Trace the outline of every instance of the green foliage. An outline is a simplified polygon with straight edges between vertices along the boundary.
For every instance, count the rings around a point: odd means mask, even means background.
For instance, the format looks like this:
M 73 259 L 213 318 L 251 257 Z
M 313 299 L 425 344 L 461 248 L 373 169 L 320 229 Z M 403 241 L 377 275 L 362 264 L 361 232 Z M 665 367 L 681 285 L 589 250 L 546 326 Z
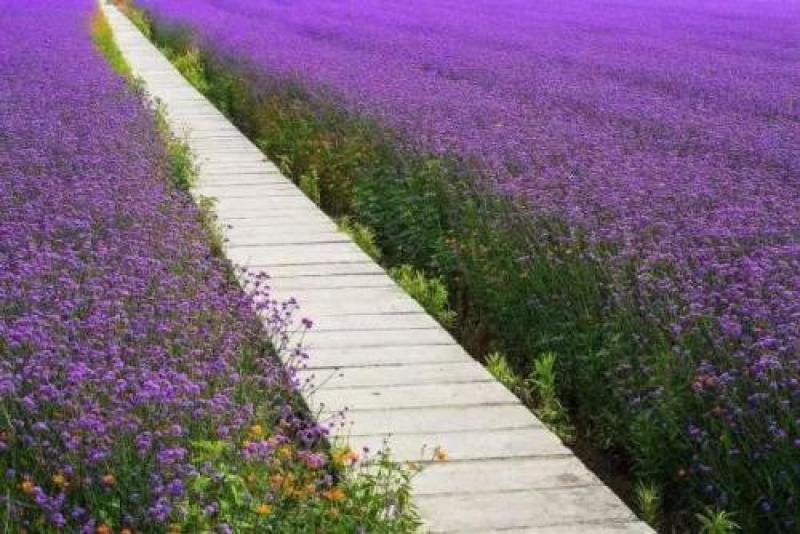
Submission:
M 155 110 L 156 122 L 165 147 L 168 175 L 172 185 L 185 192 L 190 192 L 191 188 L 196 184 L 198 171 L 193 154 L 187 142 L 175 136 L 171 131 L 168 124 L 166 111 L 162 103 L 158 102 Z
M 524 385 L 524 381 L 520 379 L 510 366 L 505 356 L 498 352 L 494 352 L 487 355 L 485 363 L 487 369 L 493 376 L 510 390 L 519 396 L 524 399 L 527 394 Z
M 186 141 L 178 138 L 173 134 L 168 125 L 166 112 L 162 104 L 157 103 L 155 113 L 157 125 L 165 148 L 167 176 L 173 186 L 189 194 L 197 181 L 198 169 L 191 149 Z M 207 196 L 195 195 L 195 200 L 199 208 L 199 215 L 201 224 L 205 232 L 211 253 L 217 258 L 225 258 L 224 251 L 224 233 L 218 221 L 214 207 L 216 199 Z M 228 273 L 233 281 L 234 276 L 232 270 Z
M 122 11 L 131 21 L 148 39 L 152 38 L 151 24 L 148 18 L 144 12 L 134 7 L 129 0 L 112 0 L 116 7 Z
M 455 313 L 448 308 L 448 295 L 446 287 L 441 279 L 427 276 L 424 272 L 416 269 L 410 265 L 402 265 L 390 269 L 389 273 L 392 278 L 429 313 L 445 327 L 451 327 L 455 319 Z
M 555 369 L 556 357 L 554 353 L 546 353 L 534 361 L 534 366 L 531 372 L 531 379 L 542 407 L 542 413 L 548 414 L 548 419 L 556 419 L 563 409 L 557 397 L 556 384 L 556 373 Z
M 366 253 L 375 261 L 379 261 L 381 257 L 381 251 L 378 247 L 375 240 L 375 232 L 370 228 L 365 225 L 358 222 L 349 217 L 345 216 L 337 219 L 337 225 L 339 229 L 345 233 Z
M 128 79 L 132 77 L 130 69 L 122 54 L 116 45 L 111 28 L 102 12 L 98 10 L 92 18 L 91 34 L 96 47 L 99 49 L 115 72 Z
M 193 46 L 177 53 L 171 52 L 167 48 L 166 52 L 173 64 L 184 77 L 190 83 L 199 91 L 204 94 L 208 93 L 210 89 L 210 83 L 207 79 L 204 67 L 199 50 Z
M 639 510 L 642 518 L 646 522 L 651 526 L 655 528 L 660 524 L 661 516 L 662 499 L 660 490 L 655 484 L 640 482 L 636 488 L 636 498 Z
M 321 197 L 320 180 L 319 176 L 315 170 L 311 169 L 310 171 L 301 175 L 298 181 L 298 185 L 302 192 L 317 205 L 321 205 Z
M 742 529 L 732 518 L 730 514 L 723 510 L 708 508 L 702 513 L 696 515 L 699 525 L 699 534 L 731 534 Z
M 557 433 L 562 440 L 570 442 L 575 438 L 574 429 L 570 423 L 566 411 L 558 398 L 556 380 L 556 354 L 547 352 L 535 360 L 528 382 L 535 398 L 535 406 L 534 410 L 541 420 Z

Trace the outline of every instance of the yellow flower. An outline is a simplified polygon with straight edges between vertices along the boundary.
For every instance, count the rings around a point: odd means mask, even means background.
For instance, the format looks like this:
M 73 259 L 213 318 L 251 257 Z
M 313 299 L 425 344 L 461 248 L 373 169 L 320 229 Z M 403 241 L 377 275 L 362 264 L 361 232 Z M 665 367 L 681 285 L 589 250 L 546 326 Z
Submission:
M 255 438 L 261 437 L 264 433 L 263 427 L 259 424 L 255 424 L 250 427 L 248 432 L 250 436 L 254 437 Z
M 181 529 L 179 525 L 175 524 L 171 525 L 168 530 L 168 534 L 180 534 Z
M 60 488 L 65 488 L 69 485 L 67 480 L 63 473 L 59 472 L 52 476 L 52 480 L 53 484 Z
M 439 462 L 443 462 L 447 460 L 448 458 L 447 452 L 440 446 L 438 446 L 434 449 L 433 458 L 434 460 Z
M 269 514 L 272 510 L 272 506 L 268 504 L 264 503 L 263 503 L 258 506 L 257 506 L 255 510 L 256 514 L 260 515 L 261 516 L 265 516 Z

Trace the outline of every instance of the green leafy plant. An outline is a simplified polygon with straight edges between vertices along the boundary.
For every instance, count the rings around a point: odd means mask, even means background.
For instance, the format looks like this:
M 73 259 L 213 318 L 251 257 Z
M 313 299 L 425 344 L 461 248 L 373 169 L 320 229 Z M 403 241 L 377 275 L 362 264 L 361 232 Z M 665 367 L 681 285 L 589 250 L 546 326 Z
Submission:
M 199 50 L 195 47 L 191 47 L 178 53 L 166 51 L 173 64 L 186 79 L 190 83 L 202 93 L 205 94 L 209 92 L 211 85 L 207 78 Z
M 298 181 L 298 185 L 302 192 L 318 206 L 322 201 L 320 185 L 320 178 L 315 169 L 311 169 L 310 171 L 300 176 Z
M 493 376 L 510 390 L 519 396 L 526 395 L 524 381 L 520 379 L 510 366 L 507 360 L 503 354 L 499 352 L 494 352 L 487 355 L 485 363 L 487 369 Z
M 352 238 L 357 245 L 375 261 L 379 261 L 382 254 L 380 248 L 377 246 L 375 232 L 367 226 L 359 222 L 354 220 L 350 217 L 344 216 L 336 220 L 338 228 Z
M 574 429 L 570 423 L 566 411 L 558 398 L 556 383 L 556 353 L 545 353 L 535 360 L 529 379 L 529 384 L 536 398 L 534 410 L 539 417 L 565 441 L 572 441 L 574 437 Z
M 102 12 L 98 11 L 92 18 L 91 26 L 91 35 L 96 47 L 98 48 L 115 72 L 130 80 L 133 77 L 129 66 L 115 43 L 112 30 Z
M 656 527 L 660 524 L 662 509 L 662 494 L 658 487 L 652 483 L 639 482 L 636 487 L 636 498 L 641 517 L 651 526 Z
M 699 530 L 700 534 L 731 534 L 741 530 L 739 524 L 732 519 L 731 514 L 723 510 L 708 508 L 702 513 L 696 515 L 699 525 Z
M 449 327 L 453 325 L 456 315 L 448 306 L 448 292 L 441 278 L 429 277 L 422 271 L 416 269 L 410 265 L 401 265 L 390 269 L 389 274 L 396 282 L 430 314 L 445 327 Z

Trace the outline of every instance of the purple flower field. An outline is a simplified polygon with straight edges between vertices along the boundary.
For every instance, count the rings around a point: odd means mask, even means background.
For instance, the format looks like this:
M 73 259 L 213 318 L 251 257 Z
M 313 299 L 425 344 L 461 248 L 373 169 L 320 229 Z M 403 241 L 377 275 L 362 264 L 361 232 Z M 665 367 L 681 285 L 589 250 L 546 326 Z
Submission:
M 254 0 L 138 0 L 159 23 L 184 25 L 193 30 L 200 48 L 233 70 L 254 68 L 264 75 L 298 82 L 324 96 L 331 92 L 351 111 L 377 118 L 424 154 L 456 155 L 478 170 L 489 187 L 517 201 L 534 216 L 546 215 L 566 222 L 575 240 L 587 243 L 607 265 L 613 282 L 610 301 L 636 300 L 636 313 L 663 333 L 669 359 L 630 364 L 677 378 L 675 384 L 650 383 L 645 391 L 630 391 L 631 422 L 648 398 L 681 407 L 684 418 L 677 423 L 689 444 L 675 452 L 675 474 L 658 475 L 679 486 L 687 476 L 703 503 L 745 509 L 746 518 L 778 530 L 796 529 L 800 468 L 800 112 L 800 4 L 775 0 L 546 1 L 500 0 L 379 2 L 371 0 L 349 2 Z
M 92 42 L 90 31 L 94 4 L 91 0 L 14 0 L 3 4 L 0 22 L 0 232 L 0 522 L 6 532 L 192 532 L 271 531 L 278 525 L 308 524 L 311 528 L 355 530 L 354 524 L 371 524 L 369 514 L 347 511 L 349 490 L 334 485 L 327 455 L 311 450 L 326 433 L 291 402 L 297 384 L 271 351 L 302 357 L 301 350 L 290 344 L 292 304 L 271 301 L 262 276 L 252 277 L 246 293 L 233 282 L 227 264 L 211 255 L 198 210 L 186 192 L 174 188 L 167 177 L 164 141 L 142 97 L 114 72 Z M 373 495 L 371 483 L 364 483 L 359 498 Z M 266 320 L 264 328 L 256 318 L 254 304 Z
M 674 1 L 601 3 L 582 0 L 559 2 L 500 1 L 381 3 L 367 0 L 343 3 L 320 2 L 144 0 L 138 3 L 164 19 L 190 24 L 212 48 L 230 57 L 241 57 L 274 74 L 295 76 L 333 89 L 354 108 L 377 115 L 426 149 L 477 158 L 500 190 L 526 200 L 533 211 L 561 216 L 596 241 L 622 243 L 624 254 L 643 258 L 642 281 L 660 291 L 680 291 L 690 304 L 674 325 L 709 312 L 719 319 L 723 333 L 747 340 L 744 349 L 758 369 L 796 351 L 800 338 L 800 277 L 797 221 L 800 216 L 800 109 L 797 34 L 800 29 L 800 6 L 778 1 L 692 2 Z M 651 280 L 654 271 L 666 261 L 681 267 L 679 278 Z

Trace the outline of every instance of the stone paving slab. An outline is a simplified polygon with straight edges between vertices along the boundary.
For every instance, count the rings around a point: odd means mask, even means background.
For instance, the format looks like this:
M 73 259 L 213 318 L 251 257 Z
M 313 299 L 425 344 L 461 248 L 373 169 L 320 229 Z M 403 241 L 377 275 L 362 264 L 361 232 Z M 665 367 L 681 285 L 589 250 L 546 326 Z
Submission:
M 514 404 L 516 399 L 508 394 L 504 387 L 494 381 L 464 384 L 425 384 L 394 386 L 392 387 L 378 386 L 371 388 L 360 388 L 329 390 L 320 389 L 308 400 L 315 406 L 323 405 L 329 410 L 338 410 L 347 408 L 358 409 L 397 409 L 426 408 L 442 406 L 452 406 Z M 453 442 L 459 441 L 453 438 Z
M 340 367 L 356 368 L 361 367 L 376 367 L 419 364 L 419 363 L 463 362 L 463 351 L 458 345 L 428 345 L 421 344 L 402 346 L 386 347 L 377 352 L 374 348 L 353 347 L 330 349 L 315 349 L 313 358 L 308 362 L 309 368 L 322 369 L 328 369 Z
M 308 404 L 325 419 L 345 410 L 347 417 L 333 428 L 339 438 L 348 437 L 354 447 L 378 448 L 387 441 L 396 460 L 421 461 L 426 467 L 415 480 L 414 494 L 428 532 L 651 533 L 541 422 L 460 347 L 446 331 L 396 285 L 377 264 L 362 251 L 217 110 L 191 86 L 116 8 L 102 3 L 122 53 L 151 96 L 164 105 L 172 131 L 187 140 L 199 166 L 199 180 L 194 195 L 211 197 L 226 241 L 226 254 L 234 263 L 271 274 L 271 285 L 278 298 L 297 297 L 301 315 L 312 318 L 316 326 L 304 339 L 312 358 L 300 373 L 301 380 L 312 380 L 316 387 L 307 396 Z M 430 462 L 436 446 L 447 452 L 447 462 Z
M 388 440 L 392 456 L 397 460 L 415 462 L 430 461 L 434 452 L 441 443 L 448 443 L 446 450 L 448 462 L 470 461 L 477 462 L 500 458 L 509 459 L 554 456 L 562 457 L 571 453 L 550 431 L 542 427 L 533 427 L 508 430 L 481 430 L 458 432 L 424 432 L 409 434 L 392 433 L 368 435 L 357 424 L 350 434 L 342 433 L 341 435 L 358 441 L 372 450 L 377 450 Z M 464 487 L 459 488 L 453 487 L 453 496 L 468 495 Z M 475 477 L 473 491 L 482 493 L 480 479 Z M 609 491 L 608 501 L 619 500 Z M 502 508 L 502 499 L 497 496 L 498 506 Z M 496 492 L 489 492 L 490 497 Z M 576 508 L 573 513 L 580 512 Z M 515 465 L 508 468 L 515 469 Z

